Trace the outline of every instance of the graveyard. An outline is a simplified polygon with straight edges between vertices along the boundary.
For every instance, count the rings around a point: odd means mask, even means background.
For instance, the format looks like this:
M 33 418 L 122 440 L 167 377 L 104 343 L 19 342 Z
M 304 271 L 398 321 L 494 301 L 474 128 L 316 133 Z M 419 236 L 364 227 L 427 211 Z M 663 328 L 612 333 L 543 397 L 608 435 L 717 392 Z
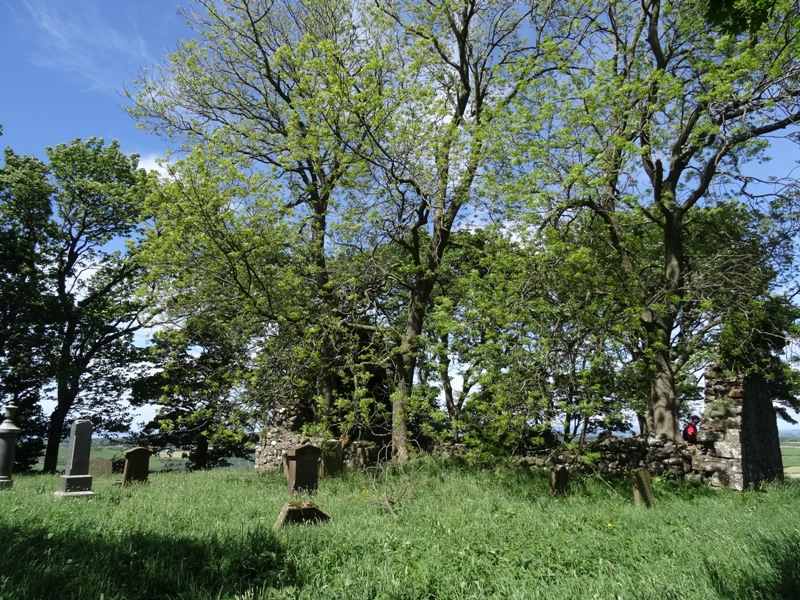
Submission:
M 93 477 L 91 499 L 55 499 L 61 475 L 14 475 L 14 486 L 0 495 L 0 530 L 6 551 L 0 567 L 0 597 L 10 600 L 36 598 L 175 599 L 362 598 L 720 598 L 795 598 L 800 585 L 800 531 L 800 481 L 775 482 L 747 492 L 717 491 L 664 477 L 652 478 L 652 506 L 636 505 L 631 479 L 574 474 L 563 491 L 553 495 L 547 472 L 506 467 L 482 468 L 422 456 L 404 464 L 363 470 L 347 469 L 339 476 L 320 478 L 316 489 L 289 494 L 286 477 L 279 471 L 256 472 L 250 469 L 223 469 L 204 472 L 151 472 L 146 483 L 120 484 L 120 474 Z M 315 504 L 330 516 L 330 520 L 274 528 L 281 509 L 290 501 Z
M 800 421 L 800 170 L 800 3 L 787 0 L 606 2 L 179 0 L 180 30 L 171 28 L 163 3 L 41 2 L 0 3 L 10 75 L 0 130 L 8 139 L 0 169 L 0 600 L 485 600 L 800 600 L 800 440 L 778 428 Z M 105 112 L 108 97 L 147 141 L 105 124 Z M 80 84 L 77 104 L 67 108 L 69 83 Z

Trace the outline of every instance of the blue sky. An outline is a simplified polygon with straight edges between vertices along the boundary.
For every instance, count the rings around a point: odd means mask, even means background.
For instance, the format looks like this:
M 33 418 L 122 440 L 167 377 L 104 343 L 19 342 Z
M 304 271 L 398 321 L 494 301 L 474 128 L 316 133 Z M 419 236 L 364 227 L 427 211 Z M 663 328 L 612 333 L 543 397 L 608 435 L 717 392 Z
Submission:
M 45 147 L 93 136 L 117 140 L 126 154 L 139 153 L 143 166 L 151 166 L 153 159 L 167 151 L 169 144 L 153 135 L 139 132 L 133 119 L 121 108 L 124 103 L 123 90 L 133 88 L 133 83 L 141 69 L 156 64 L 184 38 L 192 34 L 178 10 L 179 0 L 0 0 L 0 123 L 3 127 L 0 147 L 11 146 L 16 153 L 43 157 Z

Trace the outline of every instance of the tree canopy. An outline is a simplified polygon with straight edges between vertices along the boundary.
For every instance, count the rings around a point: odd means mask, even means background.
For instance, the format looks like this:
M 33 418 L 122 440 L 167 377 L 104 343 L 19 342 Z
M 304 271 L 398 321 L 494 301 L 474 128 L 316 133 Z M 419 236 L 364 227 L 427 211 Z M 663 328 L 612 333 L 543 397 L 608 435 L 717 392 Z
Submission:
M 145 218 L 142 206 L 153 178 L 137 167 L 138 157 L 122 155 L 117 143 L 92 138 L 46 148 L 47 164 L 31 157 L 20 157 L 7 148 L 0 173 L 3 255 L 4 301 L 2 338 L 0 345 L 3 372 L 3 394 L 20 404 L 22 419 L 33 420 L 26 432 L 40 444 L 47 437 L 44 471 L 54 472 L 60 443 L 65 433 L 65 422 L 71 411 L 80 411 L 107 431 L 126 431 L 129 420 L 119 399 L 137 359 L 132 334 L 146 324 L 145 302 L 135 296 L 142 267 L 123 244 L 138 234 Z M 38 402 L 52 391 L 56 404 L 45 425 Z M 22 452 L 22 466 L 31 467 L 37 457 L 35 453 Z
M 365 4 L 352 0 L 194 0 L 184 12 L 195 34 L 143 75 L 129 93 L 128 111 L 149 131 L 174 139 L 181 147 L 157 185 L 137 170 L 135 161 L 96 141 L 52 148 L 47 165 L 8 152 L 0 180 L 3 204 L 0 254 L 8 298 L 2 317 L 6 395 L 41 389 L 46 372 L 68 411 L 97 372 L 113 373 L 144 314 L 163 320 L 149 357 L 157 366 L 140 383 L 138 398 L 160 399 L 160 426 L 193 433 L 198 467 L 209 464 L 208 442 L 268 424 L 388 442 L 399 460 L 436 439 L 460 440 L 491 451 L 524 452 L 558 435 L 571 440 L 598 428 L 625 430 L 634 417 L 646 432 L 679 440 L 680 419 L 696 396 L 696 376 L 707 362 L 768 377 L 779 413 L 796 406 L 795 377 L 781 354 L 795 329 L 797 183 L 788 172 L 768 176 L 764 166 L 777 139 L 785 147 L 798 141 L 800 78 L 800 17 L 796 3 L 780 0 L 677 2 L 667 0 L 541 3 L 500 0 L 379 0 Z M 106 253 L 106 244 L 122 236 L 135 240 L 136 252 Z M 61 413 L 51 424 L 51 438 L 64 423 Z M 45 308 L 18 302 L 27 293 Z M 28 368 L 40 361 L 53 371 Z

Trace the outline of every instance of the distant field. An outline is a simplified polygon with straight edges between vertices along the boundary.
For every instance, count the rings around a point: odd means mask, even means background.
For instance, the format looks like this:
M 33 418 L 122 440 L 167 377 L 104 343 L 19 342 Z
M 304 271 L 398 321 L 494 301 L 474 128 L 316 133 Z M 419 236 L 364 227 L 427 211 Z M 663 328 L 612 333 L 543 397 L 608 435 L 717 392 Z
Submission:
M 790 468 L 800 467 L 800 441 L 797 442 L 781 441 L 781 450 L 784 468 L 788 473 Z
M 162 471 L 185 470 L 186 462 L 183 451 L 176 451 L 171 453 L 164 452 L 151 456 L 150 467 L 151 472 Z M 124 459 L 123 453 L 131 447 L 123 445 L 93 445 L 90 458 Z M 57 469 L 61 471 L 65 469 L 68 456 L 68 442 L 63 442 L 59 448 L 59 457 Z M 229 460 L 232 469 L 245 469 L 253 467 L 253 462 L 244 459 L 234 458 Z

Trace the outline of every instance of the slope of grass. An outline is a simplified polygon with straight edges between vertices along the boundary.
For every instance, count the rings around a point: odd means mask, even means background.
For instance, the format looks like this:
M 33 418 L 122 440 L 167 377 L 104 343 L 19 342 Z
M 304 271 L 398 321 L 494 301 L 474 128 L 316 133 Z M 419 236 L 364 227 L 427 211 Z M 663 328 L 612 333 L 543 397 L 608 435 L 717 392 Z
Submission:
M 570 598 L 636 599 L 695 598 L 726 599 L 796 599 L 800 585 L 800 481 L 768 486 L 759 491 L 716 493 L 666 480 L 655 480 L 656 505 L 650 509 L 633 507 L 629 485 L 589 478 L 573 481 L 567 497 L 549 498 L 546 477 L 514 472 L 471 471 L 428 461 L 372 476 L 356 473 L 323 482 L 313 500 L 331 515 L 331 521 L 322 525 L 288 526 L 275 533 L 270 530 L 288 495 L 281 475 L 238 471 L 154 474 L 148 484 L 119 489 L 107 480 L 95 481 L 96 498 L 89 501 L 55 500 L 58 478 L 49 476 L 17 476 L 12 490 L 0 493 L 0 534 L 5 551 L 0 566 L 0 599 L 200 599 L 335 598 L 362 599 Z

